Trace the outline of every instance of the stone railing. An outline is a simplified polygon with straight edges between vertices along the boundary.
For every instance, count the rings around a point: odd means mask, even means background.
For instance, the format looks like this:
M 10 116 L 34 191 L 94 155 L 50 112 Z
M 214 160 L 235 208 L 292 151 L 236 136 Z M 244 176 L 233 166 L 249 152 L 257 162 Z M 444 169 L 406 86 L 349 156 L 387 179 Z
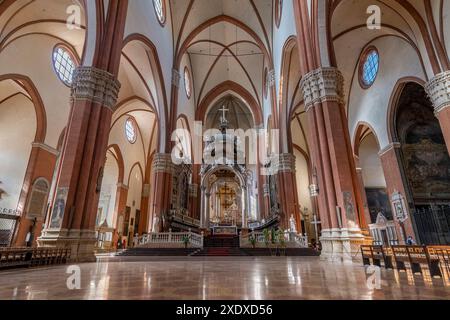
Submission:
M 204 237 L 203 234 L 198 234 L 190 231 L 186 232 L 175 233 L 170 231 L 171 232 L 159 233 L 150 233 L 142 236 L 138 238 L 138 248 L 184 248 L 186 238 L 190 239 L 189 240 L 188 245 L 189 248 L 203 248 Z
M 309 247 L 307 235 L 301 235 L 288 231 L 283 232 L 284 242 L 284 246 L 287 248 L 307 248 Z M 263 232 L 251 232 L 245 235 L 240 234 L 240 247 L 245 248 L 249 248 L 253 246 L 250 240 L 252 236 L 255 240 L 255 247 L 257 248 L 266 247 L 266 240 Z M 270 246 L 276 245 L 280 245 L 280 241 L 276 241 L 274 245 L 270 239 L 269 239 Z

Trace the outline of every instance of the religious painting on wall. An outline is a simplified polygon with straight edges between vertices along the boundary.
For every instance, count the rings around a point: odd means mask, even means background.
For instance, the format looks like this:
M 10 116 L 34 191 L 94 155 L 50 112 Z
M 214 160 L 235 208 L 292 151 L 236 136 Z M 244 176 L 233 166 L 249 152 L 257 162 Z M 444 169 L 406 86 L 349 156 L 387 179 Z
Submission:
M 377 218 L 380 213 L 389 220 L 393 220 L 392 212 L 388 194 L 385 188 L 366 188 L 365 190 L 366 192 L 368 207 L 370 214 L 371 219 L 371 223 L 376 223 Z
M 131 213 L 131 207 L 129 207 L 127 206 L 125 210 L 125 215 L 123 223 L 123 236 L 127 236 L 129 232 L 130 217 Z
M 344 203 L 345 209 L 345 213 L 348 227 L 351 228 L 357 228 L 358 226 L 356 217 L 355 208 L 354 206 L 351 192 L 343 192 Z
M 59 188 L 57 192 L 56 199 L 54 205 L 53 210 L 50 221 L 50 229 L 59 229 L 61 228 L 64 216 L 64 212 L 66 207 L 66 203 L 68 194 L 68 188 Z

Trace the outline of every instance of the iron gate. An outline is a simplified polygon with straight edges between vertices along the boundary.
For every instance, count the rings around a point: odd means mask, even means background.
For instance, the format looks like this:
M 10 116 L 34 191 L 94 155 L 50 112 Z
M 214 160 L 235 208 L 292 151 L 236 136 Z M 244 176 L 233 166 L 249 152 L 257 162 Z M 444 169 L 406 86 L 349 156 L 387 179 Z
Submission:
M 450 245 L 450 205 L 419 205 L 413 214 L 416 227 L 422 244 L 427 245 Z
M 0 247 L 9 247 L 11 244 L 12 239 L 14 234 L 19 217 L 18 215 L 6 214 L 1 213 L 0 216 Z

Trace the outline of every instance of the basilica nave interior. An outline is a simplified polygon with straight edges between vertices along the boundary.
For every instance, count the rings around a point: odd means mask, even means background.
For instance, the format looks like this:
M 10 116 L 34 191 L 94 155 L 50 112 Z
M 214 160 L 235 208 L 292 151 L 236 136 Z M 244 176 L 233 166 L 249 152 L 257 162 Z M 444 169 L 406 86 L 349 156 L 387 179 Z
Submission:
M 233 234 L 242 236 L 270 228 L 286 230 L 306 245 L 320 241 L 321 257 L 336 260 L 355 258 L 361 243 L 404 244 L 410 236 L 416 244 L 447 246 L 450 242 L 450 55 L 450 1 L 288 0 L 59 0 L 49 5 L 47 0 L 2 0 L 0 10 L 0 247 L 71 247 L 74 260 L 91 262 L 96 252 L 116 250 L 119 244 L 132 247 L 137 237 L 158 233 Z M 218 157 L 222 141 L 231 144 L 231 156 Z M 373 14 L 376 18 L 379 8 L 379 24 L 367 24 Z M 226 130 L 240 130 L 241 136 L 229 135 Z

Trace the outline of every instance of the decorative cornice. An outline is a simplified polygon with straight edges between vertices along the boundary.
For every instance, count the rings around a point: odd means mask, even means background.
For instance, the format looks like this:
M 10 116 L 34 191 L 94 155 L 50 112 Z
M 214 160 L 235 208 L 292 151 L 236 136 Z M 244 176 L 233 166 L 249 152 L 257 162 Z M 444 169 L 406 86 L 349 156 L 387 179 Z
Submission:
M 432 102 L 434 106 L 436 115 L 445 108 L 450 107 L 450 71 L 446 71 L 437 75 L 426 84 L 425 89 Z
M 129 190 L 129 187 L 126 185 L 122 183 L 117 183 L 117 188 L 120 188 L 125 190 Z
M 275 155 L 271 157 L 270 169 L 275 173 L 286 172 L 294 172 L 296 171 L 295 164 L 295 156 L 292 154 L 288 153 L 284 153 L 284 154 Z
M 119 92 L 121 85 L 114 75 L 106 71 L 92 67 L 78 67 L 75 71 L 73 78 L 73 82 L 71 90 L 71 97 L 73 102 L 81 100 L 82 101 L 86 100 L 98 103 L 114 111 L 116 106 Z
M 384 155 L 388 152 L 392 150 L 393 149 L 397 149 L 401 148 L 401 143 L 397 142 L 392 142 L 394 143 L 391 143 L 381 150 L 380 151 L 378 154 L 380 157 Z
M 175 170 L 175 165 L 172 161 L 172 155 L 170 154 L 161 154 L 159 153 L 154 155 L 154 157 L 152 165 L 152 169 L 154 173 L 167 173 L 172 174 Z
M 32 142 L 32 147 L 35 148 L 39 148 L 48 152 L 56 156 L 57 156 L 61 153 L 56 149 L 52 148 L 52 147 L 47 145 L 47 144 L 35 142 L 33 144 Z
M 338 68 L 328 67 L 326 68 L 321 68 L 313 71 L 307 74 L 303 77 L 300 85 L 302 89 L 304 98 L 305 110 L 307 111 L 316 104 L 331 101 L 343 104 L 344 102 L 344 78 Z

